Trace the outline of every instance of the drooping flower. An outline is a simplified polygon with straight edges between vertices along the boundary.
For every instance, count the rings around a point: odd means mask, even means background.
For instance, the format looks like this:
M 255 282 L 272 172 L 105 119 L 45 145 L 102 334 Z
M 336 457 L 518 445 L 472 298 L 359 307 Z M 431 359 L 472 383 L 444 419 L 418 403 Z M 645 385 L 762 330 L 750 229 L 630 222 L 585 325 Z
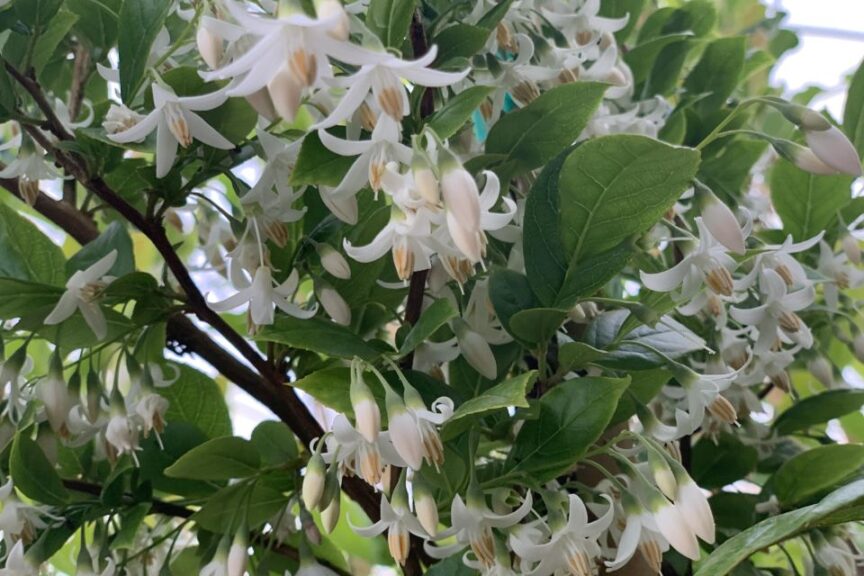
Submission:
M 63 375 L 62 360 L 59 353 L 56 349 L 51 358 L 49 371 L 46 377 L 41 379 L 37 384 L 37 394 L 44 405 L 49 423 L 53 431 L 61 437 L 67 437 L 69 433 L 67 422 L 68 415 L 75 403 Z
M 414 471 L 419 470 L 424 460 L 437 467 L 441 465 L 444 457 L 443 446 L 437 428 L 452 416 L 454 404 L 450 398 L 444 397 L 438 398 L 432 405 L 432 410 L 428 409 L 417 390 L 406 381 L 404 376 L 400 378 L 404 389 L 402 398 L 392 389 L 383 377 L 378 377 L 385 388 L 389 430 L 394 447 L 399 454 Z
M 282 284 L 276 284 L 272 277 L 272 270 L 267 266 L 262 265 L 257 268 L 251 283 L 242 275 L 235 276 L 235 284 L 242 282 L 237 293 L 221 301 L 210 303 L 210 307 L 217 312 L 228 311 L 247 303 L 249 307 L 248 312 L 252 325 L 261 326 L 273 324 L 275 316 L 274 306 L 294 317 L 305 319 L 315 315 L 317 308 L 305 310 L 294 304 L 292 300 L 299 281 L 297 271 L 293 270 L 287 279 Z
M 107 276 L 116 261 L 118 253 L 113 250 L 86 269 L 76 271 L 69 279 L 66 284 L 66 289 L 55 307 L 44 320 L 45 325 L 53 325 L 61 323 L 73 315 L 76 310 L 80 311 L 86 322 L 97 338 L 101 340 L 107 336 L 107 324 L 104 314 L 99 305 L 98 301 L 107 286 L 114 279 Z
M 225 102 L 227 95 L 222 89 L 199 96 L 179 97 L 168 87 L 154 81 L 152 88 L 154 109 L 135 125 L 123 131 L 107 135 L 112 140 L 119 143 L 140 142 L 153 131 L 157 131 L 156 158 L 156 177 L 161 178 L 167 175 L 173 165 L 176 158 L 178 145 L 187 148 L 195 139 L 214 148 L 227 150 L 233 148 L 233 144 L 220 134 L 195 112 L 211 110 Z
M 3 568 L 0 568 L 0 576 L 37 576 L 39 572 L 39 566 L 27 557 L 24 550 L 24 543 L 20 539 L 12 548 L 7 557 Z

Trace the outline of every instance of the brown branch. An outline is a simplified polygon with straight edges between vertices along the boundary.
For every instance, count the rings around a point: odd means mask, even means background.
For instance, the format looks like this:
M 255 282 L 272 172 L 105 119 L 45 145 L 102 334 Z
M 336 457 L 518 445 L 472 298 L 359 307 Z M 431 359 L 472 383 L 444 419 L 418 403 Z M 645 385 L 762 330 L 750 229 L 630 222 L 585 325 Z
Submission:
M 90 60 L 90 51 L 84 44 L 79 42 L 75 47 L 75 53 L 73 61 L 73 70 L 71 86 L 67 103 L 70 120 L 74 121 L 80 113 L 84 98 L 84 90 L 86 83 L 89 78 L 91 73 Z M 70 204 L 74 206 L 77 200 L 76 186 L 76 182 L 72 179 L 63 181 L 63 199 Z

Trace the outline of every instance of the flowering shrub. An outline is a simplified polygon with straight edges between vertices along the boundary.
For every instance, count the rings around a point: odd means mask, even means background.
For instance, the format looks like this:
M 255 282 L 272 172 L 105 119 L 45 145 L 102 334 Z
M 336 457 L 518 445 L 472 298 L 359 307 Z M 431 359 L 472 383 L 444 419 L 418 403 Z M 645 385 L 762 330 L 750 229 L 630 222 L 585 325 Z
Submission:
M 553 575 L 634 574 L 857 574 L 856 521 L 863 519 L 864 393 L 846 383 L 864 357 L 864 333 L 856 310 L 863 276 L 858 235 L 864 204 L 854 193 L 864 147 L 864 71 L 854 75 L 843 120 L 806 107 L 810 94 L 784 101 L 766 81 L 774 61 L 797 40 L 754 0 L 649 3 L 642 0 L 356 0 L 0 0 L 0 159 L 0 325 L 3 343 L 0 485 L 3 576 L 39 574 L 371 574 L 376 564 L 413 574 Z M 247 433 L 237 424 L 245 394 L 273 413 Z

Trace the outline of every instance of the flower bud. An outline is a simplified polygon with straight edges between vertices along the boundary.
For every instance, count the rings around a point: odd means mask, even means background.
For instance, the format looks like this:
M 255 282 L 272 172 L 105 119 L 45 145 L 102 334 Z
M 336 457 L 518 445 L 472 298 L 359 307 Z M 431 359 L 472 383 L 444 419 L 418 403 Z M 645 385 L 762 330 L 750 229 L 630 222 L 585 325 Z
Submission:
M 851 234 L 845 234 L 843 237 L 841 242 L 843 250 L 850 262 L 860 266 L 862 259 L 860 246 L 858 240 Z
M 300 514 L 300 523 L 308 541 L 315 545 L 319 545 L 321 542 L 321 534 L 312 516 L 307 509 L 301 507 Z
M 226 576 L 244 576 L 249 559 L 247 535 L 245 529 L 241 529 L 235 536 L 230 547 L 228 554 Z
M 196 42 L 198 50 L 202 58 L 211 69 L 216 69 L 221 62 L 224 51 L 223 40 L 220 36 L 211 30 L 202 23 L 198 28 L 196 36 Z
M 352 365 L 352 376 L 350 388 L 350 398 L 354 412 L 358 430 L 368 442 L 373 443 L 377 441 L 380 430 L 381 423 L 380 410 L 371 390 L 365 382 L 362 375 L 362 368 L 355 369 Z
M 350 308 L 347 303 L 335 289 L 328 283 L 320 280 L 315 282 L 315 293 L 319 301 L 329 316 L 337 323 L 345 326 L 350 325 L 352 316 Z
M 811 173 L 819 175 L 832 175 L 838 173 L 833 167 L 827 164 L 821 159 L 810 149 L 788 140 L 774 139 L 772 145 L 777 153 L 782 157 L 795 164 L 798 168 Z
M 74 403 L 63 377 L 62 359 L 56 350 L 51 356 L 49 373 L 46 377 L 40 380 L 37 386 L 37 393 L 44 405 L 49 423 L 53 431 L 61 437 L 66 437 L 70 434 L 66 424 L 68 414 Z
M 307 509 L 312 510 L 316 508 L 320 502 L 324 492 L 326 477 L 326 469 L 325 463 L 320 453 L 316 452 L 310 458 L 307 464 L 302 486 L 302 499 Z
M 359 209 L 356 195 L 336 198 L 327 192 L 325 186 L 319 186 L 320 197 L 322 201 L 328 209 L 335 217 L 344 222 L 351 225 L 357 224 L 359 217 Z
M 412 413 L 408 411 L 402 399 L 389 386 L 385 386 L 387 411 L 388 415 L 390 437 L 397 453 L 412 469 L 417 470 L 421 468 L 424 455 L 424 448 L 418 425 Z
M 862 175 L 861 161 L 855 147 L 846 136 L 838 127 L 831 125 L 828 129 L 820 130 L 804 130 L 805 139 L 812 152 L 823 162 L 838 172 L 857 177 Z
M 331 500 L 327 507 L 322 511 L 321 516 L 322 524 L 324 531 L 328 534 L 332 533 L 339 521 L 341 510 L 341 493 L 337 493 Z
M 350 32 L 350 23 L 348 15 L 342 4 L 339 0 L 315 0 L 314 5 L 318 18 L 324 20 L 335 17 L 336 23 L 326 32 L 332 37 L 343 42 L 348 40 Z
M 649 449 L 648 452 L 649 463 L 655 483 L 662 492 L 670 499 L 674 499 L 676 493 L 678 488 L 673 471 L 662 455 L 655 450 Z
M 439 519 L 438 508 L 430 489 L 426 482 L 416 474 L 412 482 L 415 513 L 421 525 L 428 534 L 434 538 L 438 530 Z
M 245 96 L 246 100 L 260 116 L 264 117 L 269 122 L 275 122 L 279 117 L 271 97 L 267 88 L 262 88 L 257 91 Z
M 684 519 L 695 535 L 711 545 L 715 540 L 715 524 L 712 512 L 706 496 L 695 482 L 685 472 L 682 467 L 678 478 L 678 489 L 675 500 L 677 506 L 680 510 Z
M 453 324 L 453 329 L 456 334 L 459 347 L 464 357 L 469 364 L 483 376 L 488 379 L 495 379 L 497 375 L 497 362 L 489 344 L 481 335 L 470 329 L 464 321 L 457 319 Z
M 420 153 L 415 152 L 412 162 L 412 170 L 414 181 L 417 191 L 422 199 L 430 206 L 437 206 L 440 201 L 440 189 L 438 181 L 432 169 L 425 160 Z
M 347 261 L 342 254 L 327 243 L 316 244 L 316 250 L 319 256 L 322 265 L 326 271 L 336 278 L 347 280 L 351 278 L 351 270 Z
M 476 182 L 472 176 L 464 169 L 459 161 L 446 149 L 442 149 L 441 153 L 443 157 L 441 168 L 441 188 L 446 210 L 448 229 L 455 246 L 474 264 L 481 260 L 484 247 L 484 243 L 480 220 L 481 210 L 479 200 L 479 193 Z
M 295 79 L 288 65 L 283 65 L 276 73 L 268 84 L 268 91 L 273 103 L 275 109 L 281 118 L 287 122 L 293 122 L 300 105 L 302 93 L 302 87 Z
M 797 104 L 778 100 L 772 101 L 771 105 L 782 113 L 785 118 L 805 131 L 811 130 L 818 131 L 828 130 L 831 126 L 830 122 L 822 115 L 804 106 Z
M 833 384 L 833 371 L 831 363 L 823 356 L 817 356 L 808 362 L 807 368 L 816 379 L 827 388 L 831 388 Z
M 700 556 L 698 543 L 692 530 L 681 511 L 678 507 L 664 500 L 653 509 L 653 515 L 656 523 L 661 533 L 670 544 L 674 548 L 684 556 L 692 560 L 697 560 Z

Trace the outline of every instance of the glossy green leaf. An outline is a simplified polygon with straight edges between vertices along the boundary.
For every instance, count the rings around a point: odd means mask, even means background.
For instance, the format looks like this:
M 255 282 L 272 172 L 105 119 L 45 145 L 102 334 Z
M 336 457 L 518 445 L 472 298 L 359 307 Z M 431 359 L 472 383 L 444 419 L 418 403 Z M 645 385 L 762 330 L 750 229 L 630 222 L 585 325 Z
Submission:
M 40 74 L 77 21 L 79 16 L 67 10 L 59 10 L 51 19 L 48 25 L 35 44 L 31 60 L 32 65 L 38 75 Z
M 276 342 L 297 348 L 327 355 L 351 359 L 356 356 L 368 360 L 376 359 L 379 354 L 377 350 L 368 345 L 365 341 L 349 329 L 333 322 L 319 318 L 302 319 L 286 316 L 279 316 L 273 325 L 264 327 L 256 336 L 256 340 Z
M 428 118 L 428 126 L 442 139 L 448 138 L 459 132 L 486 98 L 494 91 L 494 87 L 484 86 L 472 86 L 449 99 L 445 105 Z
M 693 447 L 691 475 L 699 486 L 707 489 L 720 488 L 743 478 L 755 469 L 758 459 L 758 454 L 756 448 L 742 443 L 736 436 L 729 434 L 722 434 L 715 438 L 704 436 Z
M 840 389 L 823 392 L 806 398 L 797 402 L 781 414 L 775 421 L 773 425 L 778 434 L 787 434 L 806 429 L 811 426 L 826 423 L 830 420 L 859 410 L 864 403 L 864 391 L 851 389 Z
M 836 444 L 818 447 L 804 452 L 786 461 L 771 477 L 771 486 L 782 505 L 791 506 L 805 501 L 838 486 L 857 473 L 864 464 L 864 446 L 849 444 L 843 445 Z
M 417 346 L 425 341 L 441 327 L 445 325 L 448 321 L 457 316 L 458 312 L 447 298 L 442 298 L 437 300 L 427 308 L 423 312 L 416 325 L 413 326 L 401 346 L 399 352 L 400 356 L 414 350 Z
M 433 38 L 433 44 L 439 48 L 435 63 L 436 65 L 443 65 L 455 59 L 469 58 L 481 50 L 485 45 L 490 33 L 488 29 L 478 26 L 462 23 L 456 23 L 444 29 Z
M 547 343 L 555 334 L 562 323 L 566 318 L 566 312 L 558 309 L 546 308 L 535 308 L 520 311 L 514 314 L 510 319 L 509 325 L 512 332 L 516 337 L 531 344 L 540 344 Z
M 665 35 L 640 44 L 625 54 L 624 60 L 630 67 L 634 77 L 634 84 L 638 85 L 647 80 L 651 71 L 664 48 L 680 44 L 693 36 L 690 32 Z
M 192 516 L 193 521 L 206 530 L 221 534 L 233 534 L 242 525 L 249 529 L 255 529 L 278 514 L 289 501 L 289 497 L 280 491 L 259 482 L 251 485 L 247 483 L 240 483 L 228 486 L 211 497 L 201 509 Z
M 329 408 L 348 415 L 354 415 L 350 400 L 350 369 L 346 367 L 333 367 L 316 371 L 292 383 L 292 387 L 302 390 Z M 379 388 L 369 378 L 367 382 L 373 391 Z
M 559 346 L 558 354 L 559 368 L 565 371 L 571 371 L 583 368 L 603 357 L 607 352 L 597 349 L 583 342 L 569 342 Z
M 0 319 L 10 319 L 20 317 L 25 312 L 39 318 L 40 322 L 53 309 L 63 292 L 61 288 L 42 284 L 24 281 L 12 278 L 0 278 Z
M 775 164 L 770 175 L 771 199 L 775 209 L 783 222 L 785 232 L 790 233 L 797 242 L 811 238 L 830 226 L 836 219 L 837 212 L 845 207 L 851 199 L 851 178 L 839 175 L 835 176 L 816 175 L 806 172 L 786 161 L 780 161 Z
M 414 13 L 416 4 L 415 0 L 371 0 L 366 11 L 366 25 L 381 41 L 386 48 L 393 48 L 400 49 L 409 30 Z
M 74 29 L 89 43 L 92 48 L 99 48 L 106 50 L 114 44 L 117 35 L 118 21 L 118 15 L 122 0 L 65 0 L 65 7 L 79 17 Z
M 251 443 L 260 455 L 263 463 L 269 466 L 284 466 L 299 457 L 296 438 L 286 424 L 280 421 L 263 421 L 254 428 L 251 437 Z
M 0 208 L 0 276 L 58 286 L 64 285 L 66 280 L 64 272 L 65 259 L 61 250 L 32 223 L 7 205 L 3 204 Z
M 337 186 L 357 158 L 352 156 L 341 156 L 334 153 L 324 146 L 317 133 L 313 131 L 306 135 L 302 142 L 295 166 L 290 178 L 290 182 L 293 186 L 312 185 L 318 185 Z M 334 135 L 344 138 L 344 131 L 333 129 Z
M 864 156 L 864 60 L 856 71 L 851 81 L 846 99 L 843 118 L 843 130 L 853 143 L 858 151 L 859 156 Z
M 208 437 L 230 436 L 232 432 L 231 422 L 222 391 L 212 379 L 192 368 L 184 365 L 171 364 L 179 370 L 179 377 L 172 385 L 159 389 L 159 393 L 169 401 L 169 407 L 166 413 L 166 420 L 193 424 Z M 166 368 L 166 376 L 171 377 L 172 371 Z
M 805 532 L 810 528 L 820 525 L 837 512 L 854 507 L 864 501 L 864 480 L 859 480 L 833 492 L 817 504 L 768 518 L 731 538 L 714 550 L 706 561 L 700 564 L 694 576 L 724 576 L 731 573 L 741 563 L 756 552 Z
M 172 4 L 172 0 L 137 0 L 123 2 L 118 15 L 118 43 L 120 87 L 124 103 L 131 105 L 134 94 L 145 71 L 153 43 L 162 27 Z
M 695 103 L 695 107 L 702 113 L 708 113 L 721 108 L 737 86 L 742 74 L 746 49 L 746 40 L 744 36 L 721 38 L 713 41 L 707 46 L 700 60 L 688 76 L 684 86 L 692 98 L 703 96 Z
M 610 422 L 610 426 L 624 422 L 637 412 L 637 402 L 646 405 L 651 401 L 672 378 L 671 373 L 661 367 L 656 369 L 634 371 L 630 372 L 631 382 L 626 392 L 620 399 Z
M 47 25 L 56 14 L 63 3 L 63 0 L 17 0 L 13 5 L 16 14 L 21 21 L 32 27 L 39 27 Z
M 198 480 L 226 480 L 234 478 L 244 478 L 255 474 L 260 469 L 260 456 L 252 443 L 239 437 L 227 436 L 212 439 L 194 448 L 182 456 L 173 464 L 165 469 L 165 474 L 170 477 Z
M 607 85 L 593 82 L 578 82 L 562 85 L 548 90 L 527 106 L 503 116 L 493 126 L 486 141 L 486 153 L 502 155 L 496 170 L 509 175 L 516 175 L 540 167 L 560 153 L 575 141 L 602 100 Z
M 526 394 L 536 379 L 537 375 L 536 371 L 529 371 L 504 381 L 479 395 L 461 404 L 447 422 L 447 428 L 463 420 L 482 415 L 489 412 L 509 407 L 519 407 L 528 408 Z
M 571 380 L 559 384 L 541 398 L 538 419 L 526 421 L 521 429 L 511 452 L 506 469 L 508 474 L 523 474 L 539 485 L 556 477 L 573 467 L 586 451 L 602 434 L 615 411 L 619 399 L 630 383 L 630 378 L 609 378 L 585 377 Z
M 589 296 L 598 291 L 628 264 L 633 254 L 634 247 L 630 241 L 626 240 L 617 246 L 600 254 L 592 255 L 572 263 L 568 269 L 564 278 L 562 287 L 557 297 L 556 307 L 566 309 L 571 307 L 582 297 Z
M 505 330 L 513 336 L 517 337 L 510 326 L 511 317 L 523 310 L 541 307 L 533 292 L 526 276 L 515 271 L 507 269 L 500 269 L 493 272 L 490 277 L 489 286 L 489 296 L 498 318 Z
M 40 503 L 50 505 L 63 505 L 68 501 L 69 493 L 64 486 L 61 478 L 38 444 L 26 435 L 19 433 L 14 438 L 10 452 L 9 463 L 10 472 L 16 488 L 28 497 Z
M 128 549 L 133 548 L 135 544 L 135 537 L 138 530 L 145 518 L 149 513 L 151 509 L 151 504 L 148 502 L 133 506 L 127 510 L 120 514 L 120 528 L 111 540 L 111 548 L 115 550 Z

